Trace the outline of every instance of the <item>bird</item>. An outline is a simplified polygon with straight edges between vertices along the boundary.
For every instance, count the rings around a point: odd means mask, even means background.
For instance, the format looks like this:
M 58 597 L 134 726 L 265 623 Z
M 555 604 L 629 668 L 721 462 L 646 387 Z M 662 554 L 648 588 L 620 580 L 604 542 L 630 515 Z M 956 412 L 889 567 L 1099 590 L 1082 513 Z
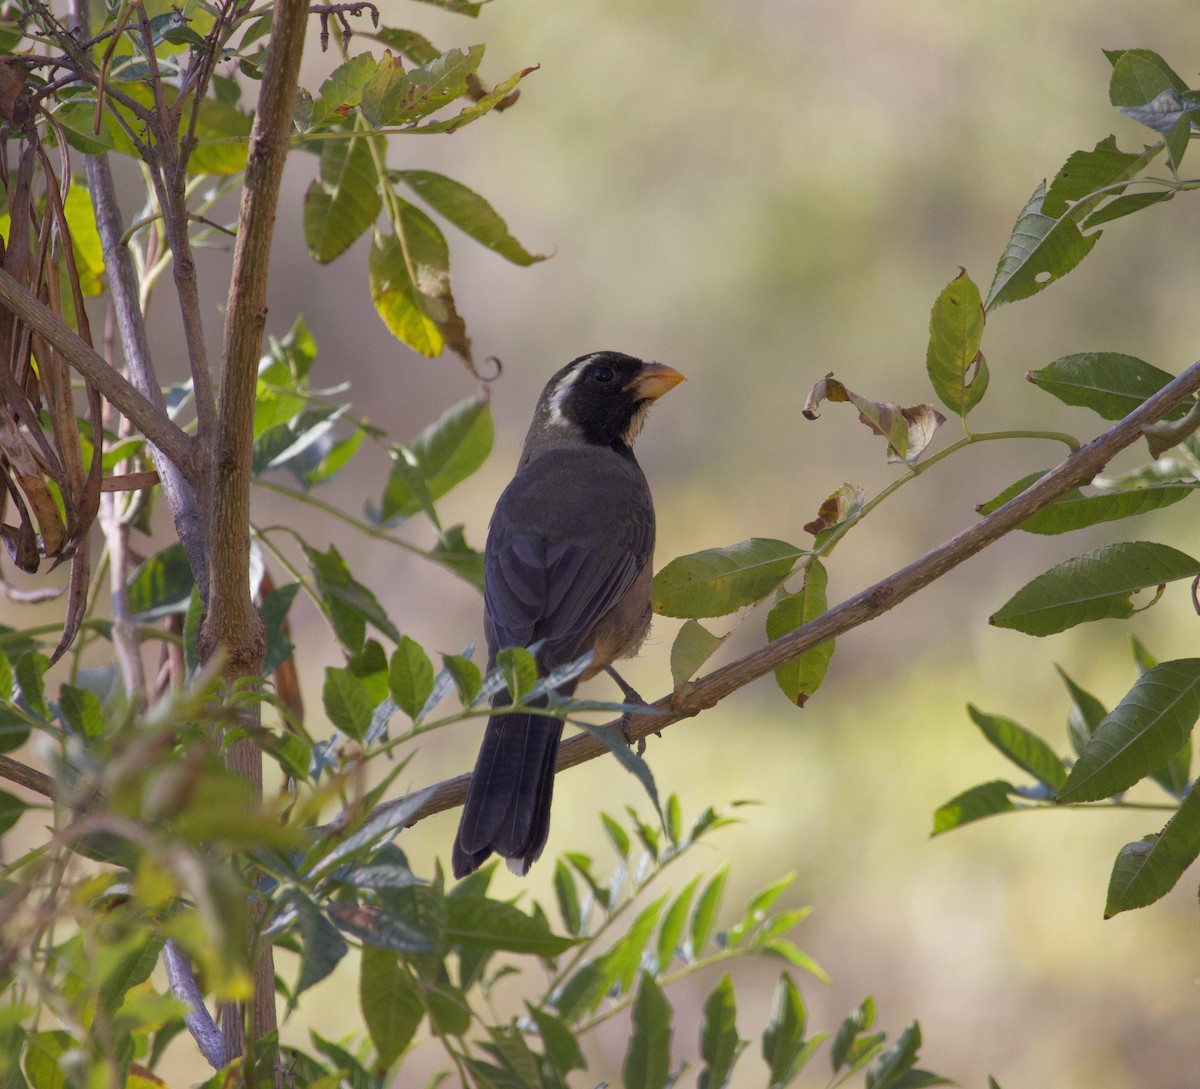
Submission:
M 484 555 L 484 628 L 491 670 L 499 650 L 508 647 L 535 648 L 539 677 L 592 652 L 591 662 L 580 676 L 557 691 L 570 696 L 578 683 L 604 671 L 613 676 L 628 699 L 641 702 L 611 667 L 614 661 L 637 653 L 650 625 L 655 516 L 649 487 L 632 449 L 651 404 L 685 378 L 672 367 L 610 350 L 579 356 L 552 376 L 539 397 L 514 476 L 499 498 L 490 522 Z M 452 871 L 458 879 L 476 870 L 494 851 L 518 875 L 526 874 L 546 845 L 562 720 L 533 712 L 497 712 L 489 716 L 452 850 Z M 493 698 L 492 708 L 511 706 L 510 694 L 503 690 Z

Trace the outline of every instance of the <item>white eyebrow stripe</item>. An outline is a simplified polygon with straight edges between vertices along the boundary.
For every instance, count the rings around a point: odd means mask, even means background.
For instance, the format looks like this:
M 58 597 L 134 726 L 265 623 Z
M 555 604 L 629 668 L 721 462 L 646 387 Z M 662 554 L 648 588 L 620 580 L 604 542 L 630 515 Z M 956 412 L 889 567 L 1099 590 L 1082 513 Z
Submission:
M 580 359 L 557 384 L 551 395 L 549 403 L 549 422 L 558 426 L 570 426 L 563 413 L 562 403 L 583 369 L 603 353 L 593 353 Z

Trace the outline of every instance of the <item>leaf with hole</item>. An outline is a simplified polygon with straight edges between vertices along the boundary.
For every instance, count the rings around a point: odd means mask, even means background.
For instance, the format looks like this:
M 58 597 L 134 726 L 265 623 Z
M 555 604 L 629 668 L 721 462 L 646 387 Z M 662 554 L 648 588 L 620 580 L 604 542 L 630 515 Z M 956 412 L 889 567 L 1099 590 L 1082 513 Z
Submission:
M 942 402 L 952 411 L 964 416 L 981 400 L 988 386 L 989 377 L 986 362 L 980 349 L 985 319 L 979 290 L 964 269 L 942 291 L 932 307 L 926 362 L 927 372 L 934 390 Z

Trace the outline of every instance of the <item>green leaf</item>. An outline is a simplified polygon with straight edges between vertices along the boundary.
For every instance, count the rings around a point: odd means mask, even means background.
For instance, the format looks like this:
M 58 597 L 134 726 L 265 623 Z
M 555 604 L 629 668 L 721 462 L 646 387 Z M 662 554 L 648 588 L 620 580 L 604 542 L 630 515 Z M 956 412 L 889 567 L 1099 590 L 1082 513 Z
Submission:
M 60 1060 L 74 1044 L 70 1035 L 62 1030 L 34 1032 L 28 1038 L 24 1059 L 25 1073 L 32 1089 L 66 1089 L 67 1079 L 60 1065 Z
M 59 707 L 63 717 L 73 730 L 87 738 L 100 738 L 104 732 L 104 714 L 101 702 L 95 693 L 64 683 L 60 688 Z
M 1086 209 L 1085 203 L 1076 206 L 1078 211 L 1068 211 L 1060 217 L 1045 214 L 1046 186 L 1043 181 L 1037 188 L 1018 218 L 1000 261 L 983 307 L 989 311 L 1000 305 L 1032 296 L 1073 269 L 1091 250 L 1100 237 L 1100 231 L 1085 236 L 1077 224 Z
M 831 1048 L 831 1066 L 835 1074 L 844 1066 L 848 1066 L 850 1074 L 861 1068 L 879 1051 L 885 1038 L 885 1033 L 864 1035 L 874 1024 L 876 1013 L 873 997 L 867 996 L 855 1011 L 842 1022 L 835 1035 Z
M 319 263 L 328 263 L 349 248 L 374 222 L 382 206 L 377 171 L 369 137 L 355 135 L 345 139 L 330 139 L 322 141 L 319 177 L 309 186 L 304 205 L 304 231 L 310 254 Z
M 988 386 L 988 370 L 980 348 L 985 320 L 979 290 L 964 269 L 960 269 L 960 274 L 942 290 L 932 309 L 926 362 L 927 372 L 934 390 L 941 401 L 954 412 L 964 416 L 981 400 Z
M 670 660 L 673 684 L 676 689 L 688 681 L 720 646 L 725 639 L 714 635 L 693 619 L 688 619 L 680 629 L 672 645 Z
M 576 936 L 581 934 L 583 926 L 582 911 L 577 888 L 570 869 L 561 858 L 555 861 L 554 880 L 555 893 L 563 923 L 569 933 Z
M 114 148 L 114 141 L 107 127 L 102 124 L 99 133 L 93 131 L 96 115 L 96 101 L 76 98 L 59 103 L 52 111 L 53 118 L 63 130 L 67 143 L 86 155 L 100 155 Z
M 287 900 L 295 908 L 297 915 L 296 929 L 300 940 L 300 972 L 289 999 L 289 1009 L 295 1009 L 299 996 L 317 983 L 328 977 L 345 956 L 349 947 L 338 931 L 325 916 L 314 901 L 298 890 L 292 890 Z
M 434 681 L 434 671 L 431 661 L 422 647 L 405 634 L 400 639 L 390 659 L 388 676 L 389 692 L 396 705 L 415 722 L 432 692 Z
M 623 936 L 595 963 L 605 975 L 606 991 L 615 987 L 620 994 L 629 992 L 640 967 L 668 895 L 664 894 L 640 911 Z
M 1122 419 L 1174 379 L 1172 375 L 1137 358 L 1117 353 L 1102 352 L 1073 354 L 1061 357 L 1039 370 L 1030 371 L 1028 379 L 1066 404 L 1088 408 L 1107 420 Z M 1166 418 L 1178 418 L 1187 410 L 1184 405 Z
M 1147 207 L 1173 199 L 1176 194 L 1175 189 L 1166 189 L 1130 194 L 1119 197 L 1106 203 L 1084 220 L 1082 224 L 1083 229 L 1088 230 L 1141 210 Z
M 1200 659 L 1183 659 L 1162 663 L 1141 676 L 1119 704 L 1097 728 L 1057 795 L 1060 802 L 1083 802 L 1104 799 L 1127 789 L 1140 779 L 1164 766 L 1182 747 L 1200 714 Z
M 795 594 L 782 596 L 773 606 L 766 619 L 766 634 L 768 639 L 774 641 L 827 611 L 827 573 L 822 563 L 814 557 L 806 567 L 803 590 Z M 775 679 L 786 697 L 801 708 L 823 681 L 835 648 L 835 641 L 829 640 L 804 652 L 798 657 L 774 669 Z
M 1076 203 L 1092 196 L 1099 190 L 1106 190 L 1099 199 L 1110 200 L 1125 192 L 1125 187 L 1117 184 L 1135 176 L 1159 154 L 1160 148 L 1148 148 L 1139 153 L 1124 153 L 1117 147 L 1115 137 L 1111 135 L 1100 141 L 1092 150 L 1079 150 L 1071 154 L 1050 185 L 1043 209 L 1045 214 L 1058 217 L 1069 211 Z M 1091 200 L 1088 207 L 1094 207 L 1098 200 Z
M 463 321 L 457 312 L 451 289 L 448 248 L 442 233 L 430 218 L 414 206 L 393 197 L 393 233 L 387 236 L 375 231 L 369 262 L 372 299 L 380 316 L 393 335 L 419 353 L 431 358 L 437 356 L 446 345 L 463 358 L 470 360 L 470 344 Z
M 504 80 L 494 85 L 492 90 L 476 101 L 465 107 L 456 115 L 445 120 L 418 125 L 406 131 L 416 133 L 429 134 L 438 133 L 452 133 L 473 122 L 495 109 L 500 110 L 513 102 L 516 96 L 515 90 L 518 84 L 528 75 L 537 69 L 535 65 L 517 71 Z
M 1110 102 L 1122 113 L 1132 117 L 1163 135 L 1167 148 L 1172 170 L 1177 171 L 1188 143 L 1190 124 L 1189 112 L 1196 108 L 1196 101 L 1187 102 L 1189 88 L 1158 54 L 1146 49 L 1124 50 L 1115 61 L 1109 87 Z M 1159 102 L 1165 95 L 1173 108 L 1182 95 L 1184 104 L 1180 116 L 1171 117 L 1172 110 L 1160 107 Z
M 504 678 L 511 702 L 517 703 L 534 688 L 538 680 L 538 669 L 536 659 L 526 649 L 519 647 L 508 647 L 499 651 L 496 656 L 496 664 Z
M 331 440 L 330 432 L 348 406 L 322 406 L 318 408 L 306 410 L 284 423 L 268 427 L 254 441 L 252 471 L 257 475 L 277 469 L 310 463 L 318 457 L 321 444 Z
M 670 1076 L 671 1021 L 672 1009 L 663 992 L 648 973 L 643 972 L 632 1011 L 632 1034 L 622 1070 L 624 1089 L 666 1089 Z
M 787 578 L 804 551 L 782 541 L 763 538 L 753 538 L 725 548 L 709 549 L 672 560 L 655 576 L 653 586 L 653 609 L 660 615 L 680 617 L 713 617 L 727 615 L 766 596 Z
M 968 705 L 968 713 L 990 743 L 1012 762 L 1032 775 L 1051 790 L 1057 790 L 1066 782 L 1067 774 L 1061 760 L 1042 739 L 1010 719 L 981 712 L 973 705 Z
M 783 972 L 774 992 L 770 1017 L 762 1036 L 762 1056 L 769 1068 L 768 1089 L 781 1089 L 792 1081 L 806 1062 L 811 1050 L 805 1043 L 806 1012 L 801 994 L 788 974 Z
M 450 654 L 441 654 L 443 665 L 450 675 L 463 705 L 468 706 L 473 702 L 480 689 L 482 678 L 479 668 L 470 659 L 460 655 Z
M 316 581 L 316 587 L 323 609 L 327 610 L 336 635 L 346 649 L 355 655 L 362 650 L 368 621 L 388 638 L 398 642 L 400 636 L 372 592 L 353 578 L 348 567 L 334 545 L 322 553 L 305 543 L 303 549 Z
M 28 651 L 18 657 L 14 666 L 14 676 L 18 690 L 17 700 L 34 715 L 49 722 L 51 716 L 50 708 L 45 693 L 44 675 L 50 663 L 46 656 L 36 651 Z
M 311 113 L 307 121 L 306 130 L 311 132 L 331 122 L 339 123 L 349 110 L 361 103 L 364 89 L 375 75 L 377 69 L 387 61 L 378 62 L 370 52 L 364 52 L 340 65 L 325 79 L 313 101 Z
M 734 1065 L 743 1045 L 736 1028 L 736 1005 L 732 978 L 726 973 L 704 1003 L 700 1042 L 701 1056 L 705 1064 L 698 1078 L 698 1089 L 719 1089 L 728 1083 Z
M 0 791 L 0 836 L 9 831 L 29 807 L 28 803 L 4 791 Z
M 267 644 L 266 655 L 263 666 L 264 676 L 269 676 L 291 656 L 294 648 L 285 631 L 288 613 L 301 587 L 298 581 L 275 588 L 264 596 L 260 607 Z
M 203 174 L 231 175 L 246 170 L 249 138 L 253 122 L 252 117 L 232 104 L 211 98 L 202 98 L 197 107 L 195 134 L 198 143 L 187 163 L 188 174 L 192 176 Z
M 972 822 L 1001 813 L 1015 811 L 1016 807 L 1010 799 L 1017 794 L 1016 788 L 1008 781 L 992 781 L 971 788 L 946 802 L 935 811 L 931 835 L 937 835 Z
M 921 1043 L 921 1035 L 918 1023 L 913 1020 L 901 1033 L 894 1046 L 877 1057 L 867 1070 L 866 1077 L 866 1089 L 888 1089 L 901 1083 L 915 1063 Z
M 377 1054 L 377 1066 L 381 1071 L 388 1069 L 410 1043 L 424 1014 L 424 1005 L 419 987 L 405 966 L 400 963 L 396 952 L 364 944 L 361 955 L 359 990 L 360 1007 Z
M 1150 485 L 1142 487 L 1087 496 L 1076 490 L 1066 493 L 1049 506 L 1023 522 L 1020 529 L 1037 534 L 1060 534 L 1104 522 L 1136 516 L 1166 507 L 1182 500 L 1195 492 L 1195 486 L 1183 485 Z
M 469 1030 L 472 1020 L 472 1014 L 464 993 L 460 990 L 446 983 L 435 983 L 427 987 L 426 996 L 431 1022 L 435 1029 L 440 1035 L 463 1036 Z
M 556 956 L 577 944 L 574 939 L 553 935 L 544 919 L 527 915 L 512 905 L 481 897 L 448 897 L 446 901 L 448 913 L 447 935 L 451 941 L 464 945 L 548 957 Z
M 574 1033 L 562 1020 L 546 1010 L 526 1002 L 526 1008 L 537 1026 L 542 1039 L 545 1055 L 560 1078 L 564 1080 L 571 1071 L 578 1069 L 585 1069 L 587 1065 Z
M 1197 575 L 1200 571 L 1200 562 L 1170 546 L 1134 540 L 1105 546 L 1065 562 L 1038 576 L 1015 593 L 990 619 L 991 624 L 1039 636 L 1056 633 L 1081 623 L 1108 618 L 1125 619 L 1137 612 L 1131 597 L 1136 591 L 1160 586 L 1168 582 Z
M 437 500 L 474 473 L 484 464 L 493 447 L 494 427 L 489 396 L 486 392 L 457 403 L 407 445 L 406 449 L 421 477 L 431 500 Z M 414 494 L 405 473 L 393 469 L 381 500 L 379 520 L 385 523 L 413 516 L 423 505 Z
M 131 620 L 138 623 L 148 623 L 166 616 L 184 613 L 194 585 L 192 573 L 182 546 L 176 543 L 149 557 L 134 570 L 127 583 L 127 590 Z
M 444 529 L 433 549 L 425 554 L 430 560 L 445 567 L 477 588 L 482 591 L 484 580 L 483 572 L 484 564 L 483 553 L 469 546 L 465 539 L 462 524 Z
M 1078 489 L 1072 489 L 1023 522 L 1020 527 L 1023 531 L 1044 535 L 1055 535 L 1073 531 L 1103 522 L 1132 517 L 1169 506 L 1195 493 L 1196 485 L 1164 484 L 1151 484 L 1119 490 L 1107 490 L 1095 495 L 1085 495 Z M 1036 482 L 1044 474 L 1035 472 L 1015 482 L 994 498 L 978 508 L 979 514 L 989 514 Z
M 371 87 L 363 99 L 363 115 L 375 127 L 389 127 L 413 124 L 465 94 L 468 89 L 467 79 L 479 66 L 485 51 L 484 45 L 473 45 L 466 51 L 454 48 L 405 74 L 391 57 L 379 63 L 391 66 Z
M 690 927 L 690 951 L 693 956 L 699 956 L 713 931 L 728 877 L 728 866 L 726 863 L 709 881 L 702 892 L 692 915 Z
M 397 172 L 398 178 L 409 186 L 437 212 L 478 242 L 519 266 L 528 266 L 547 257 L 528 252 L 509 232 L 504 221 L 485 199 L 466 186 L 443 175 L 425 170 L 404 170 Z
M 429 952 L 432 948 L 430 940 L 408 920 L 395 913 L 373 905 L 346 900 L 339 900 L 329 903 L 326 910 L 331 921 L 342 931 L 358 939 L 366 945 L 409 954 Z
M 365 36 L 373 38 L 392 50 L 400 53 L 416 66 L 425 64 L 437 58 L 442 53 L 423 36 L 408 29 L 381 27 L 376 30 L 365 30 Z M 366 110 L 366 95 L 364 95 L 364 113 Z
M 329 720 L 335 727 L 356 740 L 362 741 L 371 722 L 375 706 L 364 683 L 347 668 L 326 667 L 323 691 L 323 704 Z
M 1083 751 L 1096 728 L 1108 713 L 1107 709 L 1095 696 L 1078 686 L 1059 666 L 1055 667 L 1067 688 L 1073 702 L 1067 721 L 1068 734 L 1073 748 L 1077 755 Z
M 681 945 L 682 940 L 693 898 L 702 876 L 697 874 L 675 896 L 663 917 L 656 943 L 656 972 L 660 975 L 667 971 Z
M 105 289 L 104 279 L 105 265 L 103 249 L 91 199 L 87 189 L 79 181 L 74 181 L 64 203 L 64 210 L 71 232 L 72 249 L 83 294 L 90 297 L 99 296 Z
M 1160 899 L 1169 892 L 1200 854 L 1200 791 L 1192 789 L 1159 835 L 1145 838 L 1126 845 L 1119 853 L 1110 878 L 1104 915 L 1109 918 L 1123 911 L 1146 906 Z
M 619 729 L 582 722 L 577 722 L 579 726 L 606 747 L 621 766 L 638 780 L 645 791 L 660 819 L 662 815 L 656 784 L 648 763 L 632 750 Z

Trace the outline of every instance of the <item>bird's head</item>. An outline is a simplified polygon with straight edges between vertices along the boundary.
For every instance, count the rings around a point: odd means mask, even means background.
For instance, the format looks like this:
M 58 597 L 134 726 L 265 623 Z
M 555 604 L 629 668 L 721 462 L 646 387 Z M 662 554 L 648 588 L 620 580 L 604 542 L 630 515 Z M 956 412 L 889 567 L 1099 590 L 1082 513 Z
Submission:
M 572 438 L 607 447 L 631 446 L 639 433 L 650 404 L 684 379 L 683 375 L 669 366 L 653 362 L 646 362 L 625 354 L 605 351 L 579 357 L 555 374 L 543 390 L 535 417 L 535 424 Z

